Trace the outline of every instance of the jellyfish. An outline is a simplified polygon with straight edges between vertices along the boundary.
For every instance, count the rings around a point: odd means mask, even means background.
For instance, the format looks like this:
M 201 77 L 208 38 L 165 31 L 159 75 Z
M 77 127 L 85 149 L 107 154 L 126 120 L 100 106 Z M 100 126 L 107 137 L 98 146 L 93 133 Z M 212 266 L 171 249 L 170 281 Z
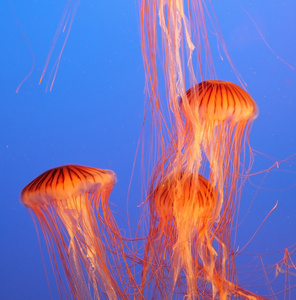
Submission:
M 158 183 L 151 192 L 149 196 L 150 222 L 149 221 L 150 229 L 148 239 L 145 250 L 142 285 L 143 291 L 146 283 L 149 282 L 148 275 L 156 278 L 153 289 L 153 293 L 160 293 L 162 298 L 171 298 L 177 286 L 181 285 L 180 276 L 183 269 L 186 279 L 187 295 L 189 299 L 193 299 L 202 292 L 198 288 L 203 290 L 202 284 L 198 285 L 197 278 L 204 276 L 203 272 L 208 268 L 208 272 L 212 272 L 215 261 L 216 252 L 212 246 L 211 237 L 212 226 L 214 218 L 216 198 L 215 192 L 209 185 L 207 180 L 202 175 L 188 174 L 182 172 L 175 177 L 172 175 L 165 176 L 163 180 Z M 205 269 L 201 268 L 202 259 L 204 259 Z
M 181 109 L 186 120 L 184 143 L 184 158 L 189 169 L 198 172 L 201 158 L 201 151 L 204 152 L 210 166 L 210 181 L 218 190 L 218 209 L 220 212 L 224 204 L 223 218 L 229 220 L 233 214 L 233 207 L 235 206 L 237 193 L 242 190 L 238 187 L 239 177 L 246 178 L 243 173 L 248 173 L 252 162 L 252 152 L 249 142 L 249 136 L 250 130 L 253 120 L 257 117 L 258 113 L 257 105 L 249 94 L 237 85 L 230 82 L 214 80 L 208 80 L 200 83 L 194 86 L 187 91 L 185 97 L 181 98 L 180 103 Z M 245 159 L 246 161 L 245 146 L 247 142 L 250 151 L 249 166 L 245 170 Z
M 118 239 L 118 231 L 108 205 L 108 199 L 116 180 L 116 176 L 113 171 L 75 165 L 64 165 L 50 170 L 40 175 L 23 189 L 21 195 L 21 201 L 38 220 L 44 236 L 48 251 L 52 255 L 51 262 L 54 269 L 59 292 L 61 298 L 69 297 L 62 281 L 62 276 L 59 270 L 55 249 L 58 253 L 67 282 L 68 287 L 74 299 L 100 299 L 103 295 L 110 299 L 125 298 L 112 271 L 112 260 L 108 254 L 110 243 Z M 116 253 L 116 248 L 113 243 L 112 251 Z M 103 212 L 101 217 L 99 212 L 100 206 Z M 119 257 L 118 253 L 112 256 Z
M 226 251 L 226 247 L 217 235 L 215 223 L 216 216 L 219 212 L 217 204 L 218 198 L 218 193 L 208 180 L 203 175 L 185 172 L 166 174 L 162 180 L 156 181 L 151 188 L 148 199 L 150 214 L 148 241 L 145 248 L 142 284 L 142 293 L 147 297 L 151 296 L 166 299 L 172 299 L 174 295 L 180 294 L 187 299 L 228 299 L 232 294 L 247 299 L 258 299 L 261 298 L 245 290 L 233 281 L 235 271 L 223 258 L 221 264 L 217 260 L 217 256 Z

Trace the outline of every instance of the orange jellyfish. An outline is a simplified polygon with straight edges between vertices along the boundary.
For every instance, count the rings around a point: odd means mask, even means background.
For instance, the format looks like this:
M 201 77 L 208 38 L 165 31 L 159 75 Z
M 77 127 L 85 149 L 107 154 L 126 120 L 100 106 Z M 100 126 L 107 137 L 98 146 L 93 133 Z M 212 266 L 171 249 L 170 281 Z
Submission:
M 259 299 L 261 298 L 233 283 L 235 271 L 233 266 L 221 258 L 221 263 L 217 261 L 217 257 L 226 250 L 216 234 L 215 220 L 218 213 L 217 204 L 218 199 L 216 191 L 206 178 L 194 173 L 181 172 L 168 174 L 150 191 L 149 199 L 150 217 L 150 227 L 147 244 L 145 248 L 142 284 L 142 293 L 147 297 L 170 299 L 179 294 L 188 299 L 226 299 L 234 295 L 247 299 Z
M 76 299 L 98 299 L 105 295 L 109 299 L 125 298 L 112 271 L 112 260 L 107 252 L 111 242 L 118 240 L 118 231 L 108 206 L 108 199 L 117 177 L 113 171 L 75 165 L 64 165 L 50 170 L 40 175 L 23 189 L 21 195 L 21 200 L 24 204 L 36 217 L 40 224 L 46 243 L 49 252 L 52 256 L 51 263 L 55 270 L 55 276 L 61 298 L 70 297 Z M 67 294 L 66 286 L 62 283 L 62 276 L 59 270 L 55 249 L 56 249 L 61 261 L 63 270 L 67 280 L 67 287 L 72 295 Z M 103 217 L 100 216 L 99 209 L 103 210 Z M 117 248 L 111 247 L 114 252 Z
M 184 141 L 182 161 L 181 165 L 187 168 L 188 171 L 196 173 L 200 170 L 201 161 L 204 155 L 208 160 L 210 172 L 209 180 L 211 184 L 217 192 L 217 198 L 214 219 L 215 225 L 213 228 L 214 232 L 214 236 L 219 245 L 220 249 L 217 258 L 216 263 L 221 266 L 222 275 L 221 279 L 225 280 L 228 269 L 235 268 L 231 239 L 231 235 L 234 228 L 234 224 L 237 210 L 239 203 L 243 184 L 250 167 L 245 168 L 246 158 L 245 144 L 249 144 L 249 134 L 251 125 L 258 113 L 257 105 L 247 92 L 233 83 L 215 80 L 210 80 L 201 82 L 187 91 L 185 96 L 180 99 L 180 106 L 185 120 Z M 251 167 L 252 159 L 252 151 L 249 145 L 250 159 L 249 164 Z M 230 272 L 227 278 L 234 278 L 234 273 Z
M 205 289 L 201 282 L 198 285 L 197 278 L 202 278 L 207 267 L 209 268 L 208 272 L 212 272 L 211 267 L 215 261 L 216 252 L 213 248 L 211 238 L 216 202 L 217 198 L 214 191 L 204 177 L 182 172 L 175 176 L 172 174 L 167 176 L 154 187 L 149 196 L 150 219 L 148 240 L 145 249 L 142 285 L 142 290 L 147 289 L 147 293 L 149 292 L 156 296 L 161 296 L 161 298 L 172 298 L 173 294 L 182 286 L 181 271 L 184 271 L 186 279 L 186 293 L 189 299 L 193 299 L 199 295 L 206 293 Z M 206 266 L 204 269 L 201 268 L 202 258 Z M 150 283 L 154 277 L 154 283 Z M 152 287 L 152 291 L 148 291 Z
M 223 208 L 221 219 L 231 220 L 234 212 L 233 209 L 236 203 L 236 197 L 241 190 L 238 186 L 239 178 L 243 184 L 244 177 L 244 172 L 248 172 L 249 168 L 245 171 L 245 144 L 249 144 L 250 154 L 250 159 L 249 163 L 251 166 L 252 160 L 252 152 L 249 143 L 249 135 L 252 122 L 257 117 L 258 113 L 257 105 L 247 92 L 235 84 L 230 82 L 214 80 L 200 82 L 186 92 L 186 96 L 180 100 L 180 104 L 186 123 L 184 133 L 184 155 L 183 159 L 191 171 L 199 170 L 202 150 L 209 162 L 210 168 L 210 180 L 212 185 L 218 189 L 218 212 Z

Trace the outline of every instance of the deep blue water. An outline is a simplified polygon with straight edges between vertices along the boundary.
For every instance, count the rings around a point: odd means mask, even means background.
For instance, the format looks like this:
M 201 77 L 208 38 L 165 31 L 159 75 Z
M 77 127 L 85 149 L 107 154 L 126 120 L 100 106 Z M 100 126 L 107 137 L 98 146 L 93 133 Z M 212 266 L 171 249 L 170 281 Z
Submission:
M 137 1 L 81 1 L 60 65 L 52 92 L 45 92 L 48 77 L 38 86 L 43 66 L 66 1 L 30 1 L 2 0 L 0 6 L 0 77 L 0 176 L 1 203 L 0 216 L 0 299 L 50 299 L 35 228 L 27 209 L 20 202 L 20 190 L 37 176 L 49 168 L 69 163 L 73 163 L 114 170 L 119 179 L 109 199 L 125 211 L 128 186 L 143 118 L 145 81 L 141 50 L 138 5 Z M 260 113 L 253 125 L 250 137 L 251 146 L 262 154 L 255 154 L 254 172 L 265 169 L 296 153 L 296 72 L 281 61 L 267 46 L 248 16 L 234 0 L 220 1 L 212 0 L 233 63 L 247 84 L 247 89 L 258 105 Z M 264 254 L 269 251 L 283 249 L 296 243 L 296 159 L 291 158 L 267 174 L 262 186 L 258 189 L 262 176 L 253 176 L 242 193 L 241 214 L 248 216 L 238 229 L 238 245 L 245 245 L 278 200 L 278 205 L 245 251 Z M 285 61 L 296 69 L 296 1 L 265 0 L 259 1 L 242 1 L 249 14 L 255 21 L 270 47 Z M 129 202 L 131 218 L 137 219 L 140 209 L 139 165 L 137 165 Z M 215 57 L 218 79 L 236 81 L 232 70 L 227 63 Z M 32 58 L 24 33 L 31 45 L 35 61 L 35 67 L 32 74 L 16 94 L 15 90 L 32 66 Z M 57 294 L 44 243 L 41 237 L 44 255 L 54 298 Z M 278 258 L 267 258 L 269 264 L 277 263 Z M 248 209 L 253 198 L 252 208 Z

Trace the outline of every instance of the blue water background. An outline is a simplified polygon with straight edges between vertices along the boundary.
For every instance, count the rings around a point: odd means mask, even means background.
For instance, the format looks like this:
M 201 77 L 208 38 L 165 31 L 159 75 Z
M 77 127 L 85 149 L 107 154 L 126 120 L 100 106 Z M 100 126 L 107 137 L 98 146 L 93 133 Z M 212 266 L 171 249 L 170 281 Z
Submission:
M 52 92 L 45 92 L 48 77 L 38 86 L 43 66 L 66 1 L 28 1 L 2 0 L 0 6 L 0 188 L 1 193 L 0 224 L 0 299 L 50 299 L 35 228 L 27 209 L 20 202 L 20 193 L 23 187 L 45 170 L 64 164 L 72 163 L 115 170 L 118 181 L 109 199 L 125 211 L 128 186 L 143 119 L 144 103 L 144 73 L 140 41 L 140 27 L 137 1 L 81 1 L 61 62 Z M 296 152 L 296 72 L 283 63 L 268 47 L 249 17 L 234 0 L 213 2 L 225 41 L 234 64 L 246 83 L 249 92 L 259 106 L 260 113 L 252 128 L 250 139 L 252 147 L 263 154 L 255 154 L 254 172 L 271 167 L 276 161 L 280 162 Z M 248 216 L 239 228 L 237 245 L 243 247 L 248 241 L 278 200 L 278 206 L 249 245 L 245 252 L 262 253 L 285 248 L 296 242 L 296 159 L 290 158 L 268 174 L 260 188 L 261 176 L 252 177 L 252 184 L 247 184 L 242 194 L 241 213 Z M 296 69 L 296 2 L 292 0 L 283 1 L 277 0 L 243 1 L 244 7 L 255 21 L 272 50 Z M 140 205 L 140 169 L 137 163 L 129 204 L 131 217 L 136 221 L 141 211 Z M 215 62 L 219 79 L 238 82 L 223 53 L 224 62 L 217 56 Z M 23 31 L 30 43 L 34 54 L 35 66 L 33 73 L 16 94 L 15 89 L 33 65 L 31 55 Z M 43 239 L 41 240 L 54 300 L 57 293 Z M 255 199 L 250 210 L 250 202 Z

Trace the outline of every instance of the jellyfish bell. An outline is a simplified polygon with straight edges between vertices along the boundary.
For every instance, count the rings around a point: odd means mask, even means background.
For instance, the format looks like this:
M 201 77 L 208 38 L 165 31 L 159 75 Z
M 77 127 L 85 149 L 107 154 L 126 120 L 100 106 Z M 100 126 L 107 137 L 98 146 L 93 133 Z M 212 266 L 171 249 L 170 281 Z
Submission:
M 114 172 L 110 170 L 105 170 L 75 165 L 67 165 L 59 167 L 46 171 L 35 179 L 24 188 L 21 193 L 21 202 L 28 207 L 33 208 L 35 205 L 46 204 L 50 201 L 56 200 L 55 201 L 67 199 L 69 207 L 71 206 L 77 197 L 86 193 L 89 194 L 94 194 L 99 190 L 112 190 L 116 180 L 116 176 Z
M 208 80 L 200 83 L 187 90 L 184 99 L 180 98 L 180 104 L 183 114 L 187 115 L 183 103 L 186 98 L 192 111 L 199 116 L 200 119 L 209 122 L 213 121 L 217 123 L 227 121 L 236 123 L 244 121 L 254 120 L 258 115 L 258 109 L 256 104 L 250 95 L 243 89 L 234 83 L 220 80 Z
M 181 172 L 176 180 L 172 175 L 165 178 L 161 183 L 157 185 L 150 198 L 150 206 L 153 211 L 154 209 L 159 219 L 159 220 L 168 219 L 188 219 L 197 222 L 204 222 L 209 219 L 211 215 L 215 210 L 216 203 L 215 190 L 209 186 L 208 181 L 201 175 L 195 176 L 195 174 L 188 174 Z M 196 225 L 190 228 L 190 230 L 196 230 Z
M 68 297 L 57 265 L 55 247 L 60 258 L 63 270 L 67 280 L 67 284 L 74 299 L 98 299 L 104 294 L 110 299 L 117 299 L 121 292 L 114 277 L 107 252 L 108 238 L 109 229 L 103 226 L 111 225 L 104 220 L 110 220 L 108 202 L 108 198 L 116 181 L 116 177 L 113 171 L 75 165 L 64 165 L 50 170 L 40 175 L 23 189 L 21 195 L 21 200 L 27 208 L 31 210 L 38 220 L 45 238 L 48 250 L 52 256 L 51 261 L 56 270 L 54 270 L 61 298 Z M 99 210 L 99 206 L 102 206 L 103 216 L 96 214 Z M 115 232 L 117 228 L 110 228 Z

